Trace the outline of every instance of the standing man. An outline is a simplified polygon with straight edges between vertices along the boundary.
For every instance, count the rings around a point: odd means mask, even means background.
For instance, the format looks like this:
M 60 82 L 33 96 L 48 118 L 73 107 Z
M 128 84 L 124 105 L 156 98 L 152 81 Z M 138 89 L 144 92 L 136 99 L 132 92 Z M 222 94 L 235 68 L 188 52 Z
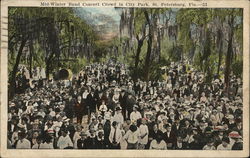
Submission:
M 84 104 L 81 96 L 79 95 L 77 98 L 77 100 L 74 107 L 75 111 L 75 114 L 77 118 L 77 123 L 82 124 L 82 119 L 84 112 L 83 114 L 84 110 Z
M 122 114 L 125 120 L 126 120 L 127 116 L 126 115 L 127 108 L 126 103 L 127 96 L 126 98 L 125 92 L 126 91 L 122 90 L 120 96 L 119 95 L 119 100 L 122 110 Z
M 96 111 L 96 104 L 94 96 L 94 93 L 92 89 L 91 91 L 87 96 L 86 101 L 86 105 L 88 109 L 88 123 L 90 121 L 91 113 Z
M 128 117 L 130 117 L 130 113 L 131 114 L 133 110 L 133 106 L 134 106 L 136 102 L 134 98 L 131 93 L 129 93 L 126 101 L 126 107 L 128 114 L 127 112 Z
M 110 148 L 113 149 L 119 149 L 121 148 L 120 144 L 121 138 L 122 140 L 122 135 L 121 131 L 118 127 L 118 124 L 115 120 L 112 124 L 112 125 L 109 137 L 110 144 Z

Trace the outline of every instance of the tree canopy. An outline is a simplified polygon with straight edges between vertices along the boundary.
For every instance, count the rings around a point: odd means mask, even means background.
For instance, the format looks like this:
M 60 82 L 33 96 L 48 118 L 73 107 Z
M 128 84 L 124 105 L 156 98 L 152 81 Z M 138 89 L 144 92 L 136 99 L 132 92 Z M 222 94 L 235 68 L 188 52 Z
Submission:
M 243 58 L 243 10 L 238 8 L 219 9 L 203 8 L 186 9 L 154 8 L 115 8 L 120 15 L 119 28 L 118 32 L 112 31 L 117 29 L 114 19 L 110 16 L 104 15 L 99 15 L 96 19 L 102 21 L 106 21 L 106 26 L 94 24 L 94 20 L 91 20 L 88 13 L 75 8 L 36 8 L 10 7 L 9 12 L 9 81 L 11 94 L 15 91 L 15 82 L 18 71 L 18 66 L 22 64 L 26 65 L 29 69 L 31 76 L 33 67 L 42 67 L 46 69 L 46 75 L 48 79 L 53 72 L 57 71 L 61 68 L 71 69 L 75 73 L 81 72 L 82 67 L 88 63 L 95 62 L 102 62 L 114 58 L 130 67 L 132 78 L 135 79 L 139 78 L 146 81 L 153 80 L 162 80 L 163 78 L 160 70 L 162 66 L 168 66 L 172 61 L 185 62 L 189 65 L 191 65 L 205 74 L 206 80 L 209 83 L 212 77 L 217 77 L 224 80 L 227 86 L 232 75 L 242 78 Z

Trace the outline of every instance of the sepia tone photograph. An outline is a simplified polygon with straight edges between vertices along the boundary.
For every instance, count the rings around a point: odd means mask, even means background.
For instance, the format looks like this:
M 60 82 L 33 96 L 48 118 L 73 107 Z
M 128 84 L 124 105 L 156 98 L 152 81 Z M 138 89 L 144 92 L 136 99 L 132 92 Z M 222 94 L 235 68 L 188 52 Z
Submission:
M 48 4 L 43 2 L 42 7 L 34 6 L 8 6 L 7 11 L 7 34 L 6 85 L 6 100 L 5 111 L 1 110 L 1 114 L 5 112 L 6 120 L 1 118 L 1 124 L 5 121 L 6 128 L 4 140 L 8 151 L 36 151 L 41 150 L 52 151 L 96 151 L 100 150 L 115 151 L 121 150 L 132 151 L 147 151 L 151 150 L 166 151 L 243 151 L 250 146 L 245 146 L 246 137 L 244 122 L 247 117 L 242 115 L 248 105 L 244 103 L 245 96 L 244 82 L 245 54 L 243 45 L 244 41 L 244 8 L 234 7 L 222 7 L 218 8 L 208 7 L 206 3 L 200 4 L 206 8 L 166 7 L 168 3 L 162 3 L 163 7 L 123 7 L 115 3 L 105 3 L 106 7 L 99 7 L 104 3 L 79 3 L 80 7 L 75 3 L 70 7 L 62 7 L 63 3 Z

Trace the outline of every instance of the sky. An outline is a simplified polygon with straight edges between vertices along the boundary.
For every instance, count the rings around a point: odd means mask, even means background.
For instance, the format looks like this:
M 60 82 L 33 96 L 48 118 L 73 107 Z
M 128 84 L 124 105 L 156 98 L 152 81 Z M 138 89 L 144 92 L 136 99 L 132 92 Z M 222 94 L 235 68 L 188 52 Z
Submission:
M 93 15 L 102 14 L 104 14 L 108 16 L 111 16 L 116 22 L 118 24 L 120 20 L 120 16 L 118 12 L 118 11 L 115 10 L 115 8 L 107 7 L 101 7 L 95 8 L 88 7 L 84 8 L 81 8 L 81 10 L 89 12 Z

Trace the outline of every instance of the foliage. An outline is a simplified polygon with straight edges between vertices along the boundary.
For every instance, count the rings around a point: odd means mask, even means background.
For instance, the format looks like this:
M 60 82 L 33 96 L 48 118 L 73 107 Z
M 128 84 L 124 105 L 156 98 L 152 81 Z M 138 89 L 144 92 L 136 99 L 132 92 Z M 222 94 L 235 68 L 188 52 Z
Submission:
M 236 77 L 238 77 L 242 78 L 243 68 L 243 60 L 239 60 L 235 61 L 232 65 L 232 71 L 235 76 L 236 74 Z
M 122 63 L 126 64 L 130 68 L 133 79 L 141 78 L 143 80 L 162 80 L 160 67 L 167 65 L 172 61 L 181 61 L 188 59 L 192 66 L 205 74 L 207 82 L 210 82 L 214 74 L 228 76 L 231 70 L 237 76 L 242 76 L 243 17 L 243 13 L 242 9 L 236 8 L 217 9 L 191 8 L 176 9 L 154 8 L 120 8 L 121 17 L 120 24 L 120 34 L 109 39 L 104 39 L 102 34 L 98 34 L 97 29 L 90 20 L 86 18 L 87 14 L 79 14 L 79 10 L 72 8 L 17 8 L 11 7 L 9 11 L 9 74 L 13 73 L 16 64 L 25 64 L 29 67 L 46 67 L 46 70 L 49 74 L 61 67 L 72 69 L 73 73 L 78 73 L 84 65 L 94 62 L 107 62 L 111 57 Z M 22 41 L 26 45 L 21 52 L 23 54 L 18 54 Z M 110 17 L 102 17 L 113 21 Z M 222 36 L 219 36 L 218 32 L 222 32 Z M 223 46 L 219 50 L 219 44 Z M 62 61 L 67 58 L 70 61 Z M 229 54 L 232 58 L 227 58 Z M 18 58 L 21 55 L 19 63 Z

